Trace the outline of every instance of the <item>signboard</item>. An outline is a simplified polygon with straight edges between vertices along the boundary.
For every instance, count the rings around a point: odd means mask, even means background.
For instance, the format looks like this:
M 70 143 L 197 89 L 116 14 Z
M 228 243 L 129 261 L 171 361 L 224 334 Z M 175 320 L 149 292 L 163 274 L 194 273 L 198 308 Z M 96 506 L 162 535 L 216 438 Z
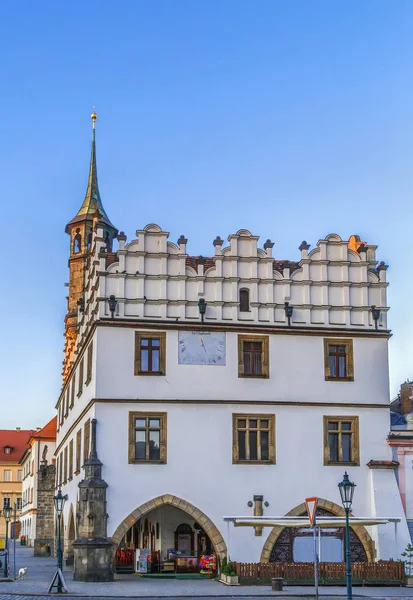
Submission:
M 1 539 L 0 540 L 0 550 L 3 550 L 5 546 L 5 541 Z
M 313 497 L 305 499 L 306 507 L 311 527 L 314 525 L 315 521 L 317 506 L 318 497 Z
M 315 584 L 316 600 L 318 600 L 319 596 L 318 591 L 318 554 L 317 549 L 316 526 L 316 514 L 318 498 L 316 497 L 306 498 L 305 501 L 306 507 L 311 527 L 313 527 L 314 553 L 314 562 Z

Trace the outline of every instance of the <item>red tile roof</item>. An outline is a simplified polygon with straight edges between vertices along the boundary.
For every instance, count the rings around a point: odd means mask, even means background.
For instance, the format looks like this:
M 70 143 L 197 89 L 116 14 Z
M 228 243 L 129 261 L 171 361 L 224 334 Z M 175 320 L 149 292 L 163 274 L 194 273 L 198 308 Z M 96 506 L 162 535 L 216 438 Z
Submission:
M 44 438 L 56 440 L 57 420 L 57 414 L 40 430 L 33 433 L 31 437 L 35 439 L 46 439 Z
M 12 462 L 17 463 L 21 456 L 28 446 L 29 437 L 37 432 L 33 430 L 0 430 L 0 462 Z M 11 448 L 10 454 L 5 452 L 6 446 Z

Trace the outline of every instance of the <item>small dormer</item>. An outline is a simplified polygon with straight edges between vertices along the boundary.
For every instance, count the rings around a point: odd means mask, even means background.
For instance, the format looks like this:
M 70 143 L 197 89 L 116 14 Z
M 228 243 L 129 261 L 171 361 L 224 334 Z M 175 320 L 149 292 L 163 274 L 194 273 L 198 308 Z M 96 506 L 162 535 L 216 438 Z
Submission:
M 10 454 L 12 453 L 13 449 L 11 446 L 7 445 L 4 448 L 4 454 Z

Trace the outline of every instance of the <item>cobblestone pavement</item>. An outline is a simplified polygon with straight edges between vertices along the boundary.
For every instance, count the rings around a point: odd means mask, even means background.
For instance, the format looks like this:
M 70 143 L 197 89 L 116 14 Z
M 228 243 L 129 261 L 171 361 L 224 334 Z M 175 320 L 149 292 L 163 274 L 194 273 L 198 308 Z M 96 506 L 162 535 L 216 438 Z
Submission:
M 54 596 L 47 595 L 46 596 L 32 595 L 0 594 L 0 600 L 49 600 Z M 282 598 L 288 598 L 288 600 L 302 600 L 306 598 L 315 598 L 315 595 L 304 595 L 296 596 L 290 595 L 286 596 L 279 593 L 272 594 L 268 593 L 264 597 L 274 597 L 278 596 Z M 404 595 L 400 596 L 393 596 L 383 595 L 375 596 L 367 596 L 372 600 L 403 600 L 408 596 Z M 246 600 L 261 600 L 263 595 L 256 596 L 246 595 L 239 596 L 235 594 L 236 595 L 228 596 L 229 598 Z M 125 596 L 127 597 L 117 596 L 117 600 L 129 600 L 132 598 L 145 598 L 145 600 L 158 600 L 159 596 L 148 597 L 136 596 Z M 73 596 L 67 595 L 63 595 L 64 600 L 89 600 L 91 596 L 83 596 L 79 595 Z M 319 597 L 323 600 L 337 600 L 337 598 L 345 598 L 345 595 L 336 596 L 338 595 L 325 595 L 323 594 Z M 199 596 L 168 596 L 171 598 L 183 598 L 190 600 L 191 598 L 196 599 L 201 597 Z M 218 596 L 202 596 L 202 600 L 215 600 Z M 360 598 L 356 593 L 353 598 Z M 99 596 L 95 596 L 95 598 L 99 598 Z
M 69 592 L 63 596 L 65 600 L 80 600 L 91 597 L 98 598 L 144 598 L 148 600 L 163 598 L 200 598 L 208 600 L 219 597 L 236 598 L 243 600 L 257 600 L 264 597 L 281 597 L 290 600 L 309 598 L 314 598 L 314 587 L 286 587 L 283 592 L 272 592 L 269 586 L 226 586 L 214 580 L 191 580 L 169 579 L 164 580 L 143 578 L 136 575 L 116 575 L 116 581 L 109 583 L 87 583 L 73 581 L 71 568 L 64 567 L 64 575 Z M 0 600 L 50 600 L 47 590 L 56 570 L 56 558 L 33 558 L 33 549 L 19 546 L 16 549 L 16 574 L 21 567 L 27 567 L 27 574 L 24 580 L 0 582 Z M 413 588 L 367 588 L 355 587 L 353 591 L 354 598 L 369 598 L 373 600 L 403 600 L 409 597 L 413 599 Z M 335 600 L 346 597 L 345 587 L 321 587 L 320 594 L 323 600 Z M 14 572 L 13 555 L 11 550 L 10 573 L 12 577 Z

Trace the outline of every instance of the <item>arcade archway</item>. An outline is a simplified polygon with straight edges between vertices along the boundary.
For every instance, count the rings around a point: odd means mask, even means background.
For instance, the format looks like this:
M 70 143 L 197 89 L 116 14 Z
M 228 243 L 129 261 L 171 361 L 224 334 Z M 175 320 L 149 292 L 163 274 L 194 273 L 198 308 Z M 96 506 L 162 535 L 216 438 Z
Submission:
M 150 572 L 202 572 L 203 557 L 208 556 L 214 556 L 221 560 L 227 553 L 227 548 L 223 537 L 217 527 L 205 513 L 190 503 L 173 495 L 164 495 L 153 499 L 141 505 L 123 520 L 116 530 L 111 538 L 114 544 L 115 562 L 118 572 L 128 572 L 121 567 L 127 565 L 131 573 L 131 560 L 136 561 L 134 569 L 142 558 L 142 572 L 145 572 L 145 561 L 150 561 Z
M 279 558 L 284 557 L 288 560 L 291 559 L 294 536 L 293 532 L 288 532 L 286 528 L 279 526 L 275 526 L 271 531 L 264 545 L 261 555 L 260 561 L 264 563 L 272 562 L 279 554 Z M 367 530 L 364 526 L 352 526 L 351 538 L 352 540 L 353 552 L 361 559 L 365 558 L 369 562 L 374 562 L 376 554 L 375 544 Z M 318 500 L 318 509 L 323 513 L 338 516 L 342 516 L 346 513 L 343 508 L 333 502 L 320 498 Z M 304 502 L 290 511 L 286 516 L 301 516 L 306 514 L 306 507 Z M 336 534 L 341 536 L 341 531 Z

